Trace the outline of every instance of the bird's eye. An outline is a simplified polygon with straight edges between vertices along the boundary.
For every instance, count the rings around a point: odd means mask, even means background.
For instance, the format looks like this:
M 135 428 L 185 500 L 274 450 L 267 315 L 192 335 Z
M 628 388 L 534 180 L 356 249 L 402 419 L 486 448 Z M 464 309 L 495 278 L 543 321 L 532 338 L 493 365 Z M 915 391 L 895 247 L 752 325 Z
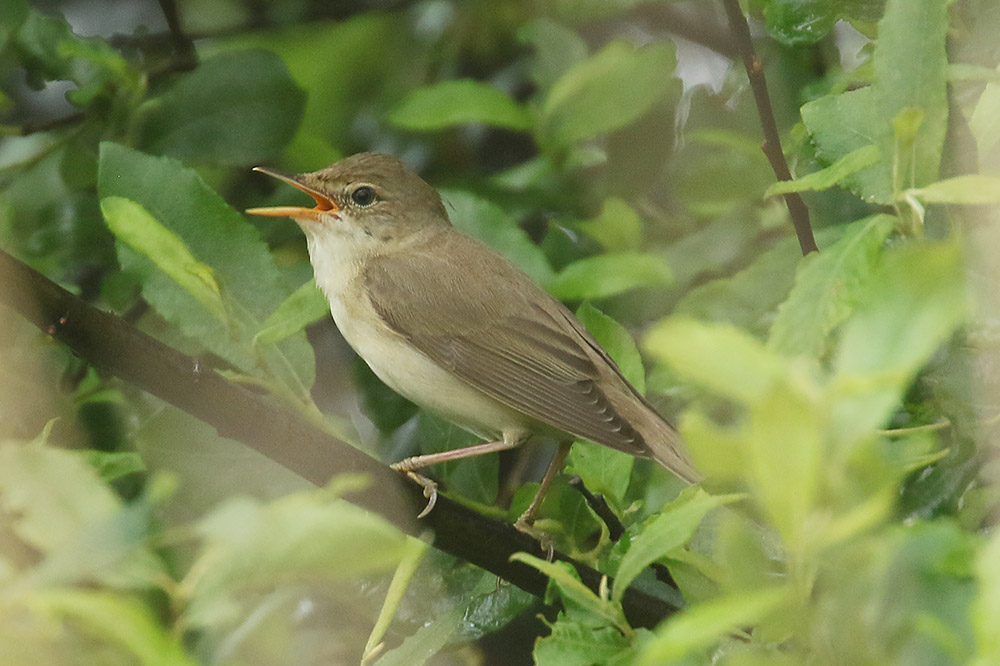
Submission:
M 373 187 L 367 185 L 363 185 L 355 189 L 351 194 L 351 198 L 356 205 L 363 207 L 367 207 L 374 203 L 377 197 L 376 193 Z

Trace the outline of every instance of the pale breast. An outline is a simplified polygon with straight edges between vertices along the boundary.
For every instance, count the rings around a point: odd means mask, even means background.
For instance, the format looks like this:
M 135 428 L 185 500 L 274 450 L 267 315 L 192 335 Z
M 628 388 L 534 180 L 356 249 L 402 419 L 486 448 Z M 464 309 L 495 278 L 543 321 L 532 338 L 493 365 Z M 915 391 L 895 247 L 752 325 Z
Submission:
M 402 336 L 389 328 L 372 307 L 361 287 L 358 270 L 339 270 L 336 275 L 327 273 L 332 279 L 320 284 L 329 301 L 333 318 L 346 341 L 385 384 L 414 403 L 438 413 L 453 422 L 485 439 L 498 440 L 503 435 L 519 439 L 531 433 L 530 419 L 465 383 L 420 352 Z

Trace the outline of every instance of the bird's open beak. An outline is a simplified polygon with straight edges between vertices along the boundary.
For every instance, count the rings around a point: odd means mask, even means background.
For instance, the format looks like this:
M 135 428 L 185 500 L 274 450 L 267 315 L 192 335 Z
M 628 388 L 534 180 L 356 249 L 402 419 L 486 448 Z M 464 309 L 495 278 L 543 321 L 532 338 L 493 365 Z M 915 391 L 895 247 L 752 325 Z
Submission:
M 276 171 L 261 167 L 254 167 L 253 170 L 275 178 L 296 188 L 308 194 L 315 200 L 316 205 L 313 209 L 295 206 L 260 207 L 245 210 L 248 214 L 277 217 L 290 217 L 299 219 L 304 218 L 318 219 L 319 213 L 336 211 L 340 208 L 325 194 L 302 183 L 294 176 L 286 175 Z

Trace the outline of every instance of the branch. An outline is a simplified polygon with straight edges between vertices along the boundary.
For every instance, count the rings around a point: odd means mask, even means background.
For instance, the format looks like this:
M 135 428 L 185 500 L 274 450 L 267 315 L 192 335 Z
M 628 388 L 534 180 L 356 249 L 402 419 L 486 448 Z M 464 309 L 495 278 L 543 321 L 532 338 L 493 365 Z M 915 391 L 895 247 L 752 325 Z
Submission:
M 735 34 L 737 47 L 742 58 L 758 109 L 764 136 L 762 150 L 767 157 L 777 178 L 783 181 L 791 181 L 792 177 L 783 153 L 764 74 L 763 68 L 755 52 L 747 20 L 739 6 L 738 0 L 722 0 L 732 29 Z M 798 193 L 788 193 L 783 195 L 790 214 L 803 255 L 818 251 L 810 224 L 808 209 Z
M 0 249 L 0 300 L 99 370 L 129 382 L 216 428 L 220 436 L 238 440 L 311 482 L 321 486 L 340 474 L 365 474 L 371 481 L 366 488 L 349 496 L 352 502 L 384 517 L 406 533 L 417 535 L 429 527 L 435 532 L 432 546 L 490 571 L 534 595 L 543 596 L 549 579 L 535 569 L 509 560 L 513 552 L 524 551 L 543 556 L 537 542 L 503 522 L 489 519 L 441 495 L 434 510 L 421 522 L 414 517 L 425 502 L 420 489 L 383 464 L 335 438 L 270 399 L 227 381 L 212 369 L 149 336 L 121 318 L 90 305 Z M 622 601 L 626 616 L 635 627 L 652 627 L 677 609 L 664 600 L 630 588 Z M 554 558 L 573 564 L 584 583 L 596 593 L 601 585 L 602 574 L 557 552 Z

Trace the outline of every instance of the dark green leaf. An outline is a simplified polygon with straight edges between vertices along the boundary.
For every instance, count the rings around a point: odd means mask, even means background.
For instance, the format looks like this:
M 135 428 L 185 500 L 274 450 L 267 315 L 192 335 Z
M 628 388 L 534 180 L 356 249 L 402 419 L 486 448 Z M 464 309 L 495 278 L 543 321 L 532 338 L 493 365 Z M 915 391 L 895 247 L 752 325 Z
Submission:
M 183 74 L 162 94 L 151 99 L 143 111 L 139 145 L 148 152 L 165 154 L 188 161 L 222 164 L 243 165 L 270 160 L 277 156 L 292 138 L 302 118 L 306 94 L 295 84 L 280 57 L 265 51 L 253 50 L 223 53 L 207 60 L 191 72 Z
M 442 463 L 433 467 L 439 472 L 434 478 L 444 482 L 449 489 L 469 499 L 487 504 L 495 502 L 497 496 L 499 467 L 497 454 L 481 456 Z M 426 411 L 420 411 L 418 436 L 422 444 L 422 453 L 433 453 L 456 449 L 480 443 L 482 439 Z
M 101 145 L 99 188 L 100 197 L 123 197 L 136 202 L 183 243 L 198 262 L 211 267 L 228 314 L 228 326 L 220 325 L 219 320 L 150 260 L 119 243 L 119 257 L 125 269 L 142 275 L 143 295 L 163 317 L 175 325 L 193 342 L 201 345 L 249 373 L 276 379 L 296 396 L 305 397 L 314 380 L 314 354 L 302 331 L 274 345 L 254 345 L 253 339 L 266 319 L 289 295 L 268 250 L 253 227 L 231 208 L 194 172 L 171 159 L 152 157 L 113 143 Z

